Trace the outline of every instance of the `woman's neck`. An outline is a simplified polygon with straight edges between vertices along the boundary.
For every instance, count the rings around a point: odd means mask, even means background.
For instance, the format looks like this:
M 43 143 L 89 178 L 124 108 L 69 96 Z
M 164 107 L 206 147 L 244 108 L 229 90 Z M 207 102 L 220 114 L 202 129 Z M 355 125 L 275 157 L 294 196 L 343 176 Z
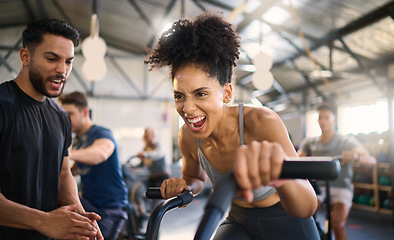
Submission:
M 238 124 L 238 108 L 239 107 L 236 106 L 232 107 L 225 107 L 223 113 L 223 115 L 220 121 L 215 129 L 211 134 L 206 140 L 212 142 L 212 141 L 220 144 L 220 142 L 226 141 L 228 140 L 235 135 L 238 136 Z

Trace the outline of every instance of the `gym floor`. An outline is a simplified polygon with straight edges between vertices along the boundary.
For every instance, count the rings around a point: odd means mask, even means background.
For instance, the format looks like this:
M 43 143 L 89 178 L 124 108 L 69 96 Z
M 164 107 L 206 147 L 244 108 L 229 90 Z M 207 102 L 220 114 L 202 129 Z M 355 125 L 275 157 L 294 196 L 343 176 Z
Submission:
M 197 196 L 189 206 L 183 208 L 170 211 L 163 218 L 160 228 L 160 240 L 182 240 L 193 239 L 195 233 L 197 229 L 200 220 L 204 212 L 204 207 L 208 198 L 207 196 Z M 393 223 L 391 219 L 391 215 L 385 214 L 381 214 L 353 208 L 350 212 L 346 228 L 348 236 L 348 240 L 394 240 L 394 230 Z M 325 213 L 323 209 L 317 213 L 317 221 L 323 223 L 324 221 Z M 332 239 L 335 239 L 333 235 Z

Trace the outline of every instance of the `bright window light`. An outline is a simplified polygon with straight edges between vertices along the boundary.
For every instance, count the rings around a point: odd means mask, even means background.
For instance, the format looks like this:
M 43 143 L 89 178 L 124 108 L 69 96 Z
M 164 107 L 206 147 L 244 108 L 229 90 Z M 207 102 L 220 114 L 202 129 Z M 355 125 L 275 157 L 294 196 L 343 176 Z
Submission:
M 318 112 L 314 110 L 312 111 L 310 111 L 306 112 L 306 117 L 305 122 L 306 120 L 306 137 L 314 137 L 319 136 L 321 135 L 321 131 L 320 127 L 318 123 Z
M 388 130 L 388 111 L 387 100 L 379 100 L 374 103 L 364 104 L 356 104 L 339 106 L 338 109 L 337 123 L 338 133 L 345 135 L 349 134 L 356 135 L 360 133 L 364 133 L 367 134 L 373 132 L 381 133 Z M 306 137 L 312 137 L 321 135 L 321 131 L 318 122 L 318 112 L 314 110 L 306 113 Z
M 338 131 L 342 134 L 354 134 L 363 133 L 367 134 L 373 132 L 381 133 L 388 130 L 388 108 L 386 100 L 380 100 L 375 103 L 364 105 L 348 105 L 338 108 Z
M 277 25 L 281 25 L 287 21 L 290 17 L 290 13 L 287 11 L 281 8 L 275 6 L 271 8 L 270 8 L 267 12 L 263 14 L 263 19 L 266 20 L 266 21 Z

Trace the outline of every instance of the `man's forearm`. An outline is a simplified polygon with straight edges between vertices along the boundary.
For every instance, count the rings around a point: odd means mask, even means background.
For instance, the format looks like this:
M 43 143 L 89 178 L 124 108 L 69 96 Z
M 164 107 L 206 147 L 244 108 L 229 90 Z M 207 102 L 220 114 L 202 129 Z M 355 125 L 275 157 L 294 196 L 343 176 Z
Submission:
M 96 165 L 106 160 L 105 156 L 102 155 L 100 151 L 96 151 L 93 149 L 88 148 L 84 149 L 70 150 L 69 155 L 70 159 L 76 161 L 76 162 L 88 165 Z
M 77 162 L 89 165 L 96 165 L 101 163 L 105 161 L 111 156 L 114 151 L 115 147 L 113 142 L 110 140 L 105 138 L 101 138 L 94 141 L 93 144 L 85 148 L 78 149 L 70 151 L 69 154 L 70 159 L 71 159 Z
M 0 225 L 15 228 L 37 230 L 46 214 L 45 212 L 16 203 L 9 200 L 2 194 L 0 192 Z
M 69 172 L 62 172 L 59 177 L 59 198 L 58 196 L 60 206 L 64 206 L 74 204 L 80 204 L 80 200 L 78 194 L 78 189 L 75 180 L 72 176 L 71 171 Z M 81 206 L 77 208 L 81 211 L 83 210 L 82 206 Z

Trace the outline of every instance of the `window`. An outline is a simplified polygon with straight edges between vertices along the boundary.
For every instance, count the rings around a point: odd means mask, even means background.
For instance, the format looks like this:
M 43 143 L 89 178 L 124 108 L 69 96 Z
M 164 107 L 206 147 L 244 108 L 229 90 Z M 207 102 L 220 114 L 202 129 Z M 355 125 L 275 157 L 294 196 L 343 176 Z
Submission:
M 321 131 L 320 127 L 318 123 L 318 112 L 315 110 L 311 111 L 306 112 L 306 137 L 314 137 L 319 136 L 321 135 Z
M 374 132 L 381 133 L 388 130 L 388 109 L 387 100 L 379 100 L 374 103 L 367 104 L 361 105 L 345 105 L 338 108 L 338 132 L 342 134 L 351 134 L 355 135 L 359 133 L 367 133 Z
M 374 132 L 381 133 L 388 130 L 388 109 L 387 100 L 383 99 L 377 101 L 373 103 L 363 104 L 351 104 L 343 105 L 338 107 L 337 126 L 339 133 L 345 135 L 349 134 L 356 135 L 360 133 L 369 134 L 367 133 Z M 318 122 L 318 113 L 314 110 L 306 113 L 306 137 L 320 136 L 321 132 Z

